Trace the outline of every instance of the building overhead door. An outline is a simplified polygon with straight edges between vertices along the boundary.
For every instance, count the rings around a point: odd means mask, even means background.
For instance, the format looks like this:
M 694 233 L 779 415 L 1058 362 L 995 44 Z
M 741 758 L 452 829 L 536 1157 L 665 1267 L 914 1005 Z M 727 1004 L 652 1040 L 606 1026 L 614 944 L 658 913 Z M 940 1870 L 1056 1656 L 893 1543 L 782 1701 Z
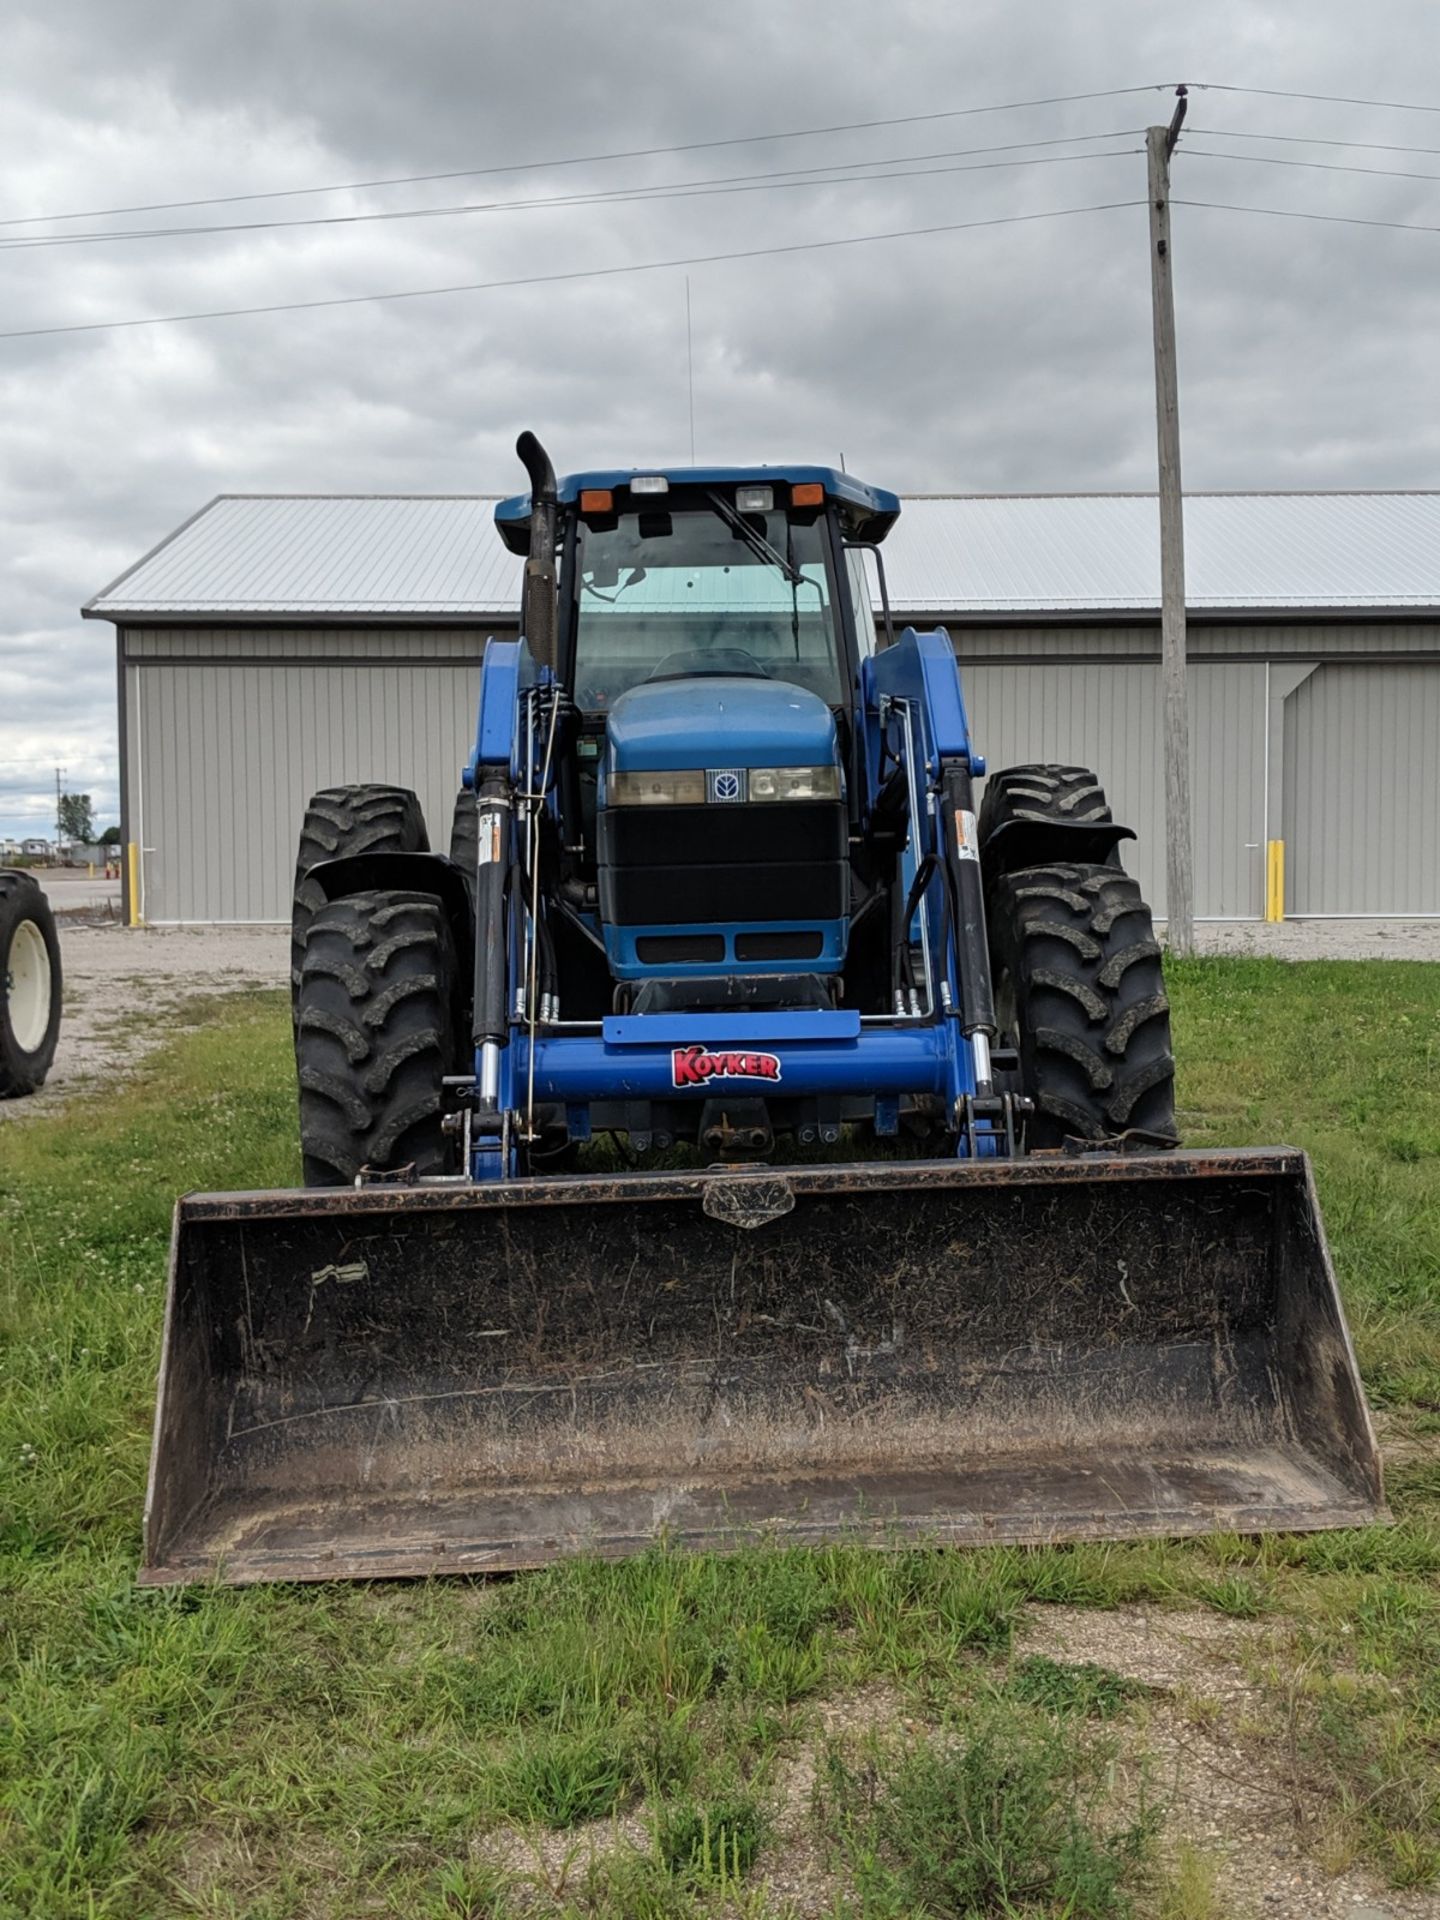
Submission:
M 1440 915 L 1440 663 L 1322 664 L 1285 701 L 1284 833 L 1286 845 L 1286 913 L 1298 915 Z

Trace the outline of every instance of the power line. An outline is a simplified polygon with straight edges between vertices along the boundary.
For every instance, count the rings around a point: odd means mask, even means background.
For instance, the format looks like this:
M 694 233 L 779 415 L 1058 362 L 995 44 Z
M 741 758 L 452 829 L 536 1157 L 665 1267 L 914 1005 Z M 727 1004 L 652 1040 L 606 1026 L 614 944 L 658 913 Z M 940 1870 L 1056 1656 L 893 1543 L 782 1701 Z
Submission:
M 1151 83 L 1144 85 L 906 115 L 816 127 L 805 127 L 677 144 L 410 175 L 134 205 L 0 219 L 0 227 L 89 218 L 99 218 L 337 192 L 361 191 L 403 184 L 418 184 L 655 157 L 782 140 L 821 137 L 833 134 L 921 124 L 1058 104 L 1069 104 L 1167 90 L 1169 83 Z
M 855 245 L 1013 225 L 1140 206 L 1146 202 L 1134 199 L 828 239 L 803 241 L 762 248 L 731 250 L 710 254 L 586 269 L 577 269 L 484 282 L 241 307 L 3 331 L 0 340 L 108 331 L 226 318 L 247 317 L 557 283 L 835 249 Z
M 1359 176 L 1433 181 L 1440 180 L 1439 173 L 1387 168 L 1369 168 L 1337 163 L 1304 160 L 1270 155 L 1228 153 L 1188 146 L 1182 150 L 1188 158 L 1203 157 L 1217 158 L 1223 161 L 1325 171 Z
M 1395 221 L 1370 217 L 1240 205 L 1177 198 L 1172 201 L 1173 205 L 1275 217 L 1427 233 L 1440 233 L 1440 225 Z
M 1317 136 L 1292 135 L 1192 126 L 1190 132 L 1199 136 L 1293 144 L 1316 145 L 1340 149 L 1361 150 L 1418 155 L 1440 155 L 1440 147 L 1406 145 L 1402 144 L 1330 139 Z
M 1423 103 L 1388 101 L 1301 91 L 1199 82 L 1190 83 L 1195 90 L 1238 94 L 1332 104 L 1343 104 L 1392 110 L 1431 113 L 1440 113 L 1440 105 Z
M 340 226 L 485 213 L 563 209 L 585 206 L 624 205 L 682 198 L 919 177 L 1123 157 L 1140 150 L 1129 148 L 1079 154 L 1052 154 L 933 167 L 912 166 L 911 161 L 949 158 L 946 154 L 895 156 L 873 162 L 833 163 L 830 168 L 790 169 L 704 181 L 609 190 L 580 194 L 425 208 L 395 209 L 356 214 L 307 217 L 295 220 L 263 221 L 0 239 L 0 252 L 125 241 Z M 961 154 L 1004 152 L 1011 148 L 956 149 Z M 1128 137 L 1123 132 L 1082 137 L 1088 139 Z M 868 164 L 888 171 L 855 172 Z M 1060 145 L 1065 141 L 1048 141 L 1021 145 Z

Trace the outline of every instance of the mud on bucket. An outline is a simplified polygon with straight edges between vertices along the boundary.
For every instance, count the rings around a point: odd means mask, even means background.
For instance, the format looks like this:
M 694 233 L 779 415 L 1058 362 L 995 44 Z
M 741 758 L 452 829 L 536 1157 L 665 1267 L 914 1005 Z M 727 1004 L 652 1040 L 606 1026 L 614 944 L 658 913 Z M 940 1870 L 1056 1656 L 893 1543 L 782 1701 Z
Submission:
M 974 1163 L 935 1162 L 533 1181 L 502 1186 L 188 1196 L 177 1207 L 142 1581 L 323 1579 L 525 1568 L 576 1551 L 623 1555 L 663 1535 L 699 1546 L 769 1538 L 984 1543 L 1358 1525 L 1383 1513 L 1379 1463 L 1303 1154 L 1287 1149 Z

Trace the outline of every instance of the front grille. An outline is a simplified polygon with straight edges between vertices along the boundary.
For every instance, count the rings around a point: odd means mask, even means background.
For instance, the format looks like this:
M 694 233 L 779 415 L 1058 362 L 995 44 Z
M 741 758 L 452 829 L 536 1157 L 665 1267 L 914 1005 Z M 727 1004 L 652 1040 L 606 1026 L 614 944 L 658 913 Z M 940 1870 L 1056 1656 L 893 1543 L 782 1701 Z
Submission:
M 739 933 L 734 938 L 735 957 L 739 961 L 773 961 L 815 959 L 823 955 L 824 933 L 817 931 L 788 931 Z
M 643 964 L 683 964 L 722 962 L 726 959 L 726 942 L 722 935 L 685 934 L 664 936 L 648 935 L 637 936 L 635 944 L 636 957 Z
M 849 901 L 847 817 L 842 802 L 822 802 L 601 809 L 598 822 L 600 912 L 607 925 L 639 927 L 721 922 L 751 927 L 769 921 L 837 921 L 847 916 Z M 817 949 L 808 948 L 796 958 L 814 957 Z

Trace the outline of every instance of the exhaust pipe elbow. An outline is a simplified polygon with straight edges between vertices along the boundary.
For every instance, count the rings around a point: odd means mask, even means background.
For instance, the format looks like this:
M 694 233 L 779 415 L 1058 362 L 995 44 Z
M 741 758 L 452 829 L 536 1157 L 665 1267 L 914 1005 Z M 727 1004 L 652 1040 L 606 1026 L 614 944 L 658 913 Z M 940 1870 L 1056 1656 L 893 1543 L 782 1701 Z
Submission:
M 554 506 L 557 498 L 557 482 L 554 468 L 546 450 L 536 434 L 527 429 L 517 437 L 516 452 L 526 470 L 530 483 L 532 503 Z
M 557 540 L 557 483 L 553 464 L 538 437 L 527 429 L 517 438 L 516 451 L 530 479 L 531 501 L 529 552 L 525 568 L 524 607 L 525 638 L 537 663 L 553 670 L 557 663 L 558 606 L 555 555 Z

